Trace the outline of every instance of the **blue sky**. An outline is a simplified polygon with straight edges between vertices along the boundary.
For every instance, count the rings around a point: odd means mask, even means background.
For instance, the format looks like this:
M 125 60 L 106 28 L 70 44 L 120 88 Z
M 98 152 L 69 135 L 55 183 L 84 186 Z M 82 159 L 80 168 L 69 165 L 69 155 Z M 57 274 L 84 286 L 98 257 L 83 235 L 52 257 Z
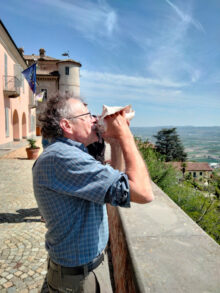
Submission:
M 85 97 L 92 112 L 97 114 L 101 113 L 103 104 L 116 106 L 131 104 L 136 114 L 131 126 L 179 126 L 183 125 L 204 126 L 220 126 L 220 36 L 219 32 L 220 22 L 220 0 L 114 0 L 110 1 L 104 0 L 31 0 L 8 0 L 1 2 L 0 17 L 18 47 L 23 47 L 26 54 L 38 53 L 39 48 L 44 48 L 47 55 L 57 58 L 65 58 L 60 55 L 68 50 L 71 58 L 82 63 L 81 74 L 81 95 Z

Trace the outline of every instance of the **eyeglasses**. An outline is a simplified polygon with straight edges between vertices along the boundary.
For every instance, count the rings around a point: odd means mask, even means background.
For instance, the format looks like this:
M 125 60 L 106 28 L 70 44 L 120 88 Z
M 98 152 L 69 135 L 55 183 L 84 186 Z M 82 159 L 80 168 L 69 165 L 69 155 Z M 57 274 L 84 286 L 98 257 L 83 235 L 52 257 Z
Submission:
M 93 117 L 90 112 L 88 112 L 86 113 L 72 117 L 65 118 L 68 119 L 73 119 L 84 116 L 89 115 L 90 119 L 91 118 Z

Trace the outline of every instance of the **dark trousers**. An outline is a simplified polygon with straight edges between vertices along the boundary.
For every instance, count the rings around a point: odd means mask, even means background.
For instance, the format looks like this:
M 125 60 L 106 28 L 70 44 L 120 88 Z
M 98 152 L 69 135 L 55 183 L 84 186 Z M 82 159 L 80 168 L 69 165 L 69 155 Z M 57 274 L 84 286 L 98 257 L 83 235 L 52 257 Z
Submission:
M 104 261 L 96 268 L 92 271 L 79 275 L 73 275 L 63 274 L 60 266 L 56 265 L 50 266 L 48 261 L 48 269 L 47 280 L 49 292 L 59 292 L 90 293 L 113 293 L 112 289 L 110 276 L 108 262 L 108 257 L 106 251 L 104 254 Z

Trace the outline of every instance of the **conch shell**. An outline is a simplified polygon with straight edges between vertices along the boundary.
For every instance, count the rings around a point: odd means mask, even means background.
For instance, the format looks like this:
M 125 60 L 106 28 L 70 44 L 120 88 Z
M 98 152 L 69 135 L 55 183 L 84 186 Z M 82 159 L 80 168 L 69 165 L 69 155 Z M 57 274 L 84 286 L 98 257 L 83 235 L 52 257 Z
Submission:
M 126 114 L 125 115 L 126 119 L 129 121 L 134 117 L 135 113 L 132 109 L 131 105 L 128 105 L 124 107 L 113 106 L 109 106 L 103 105 L 103 110 L 101 116 L 99 116 L 97 124 L 98 131 L 102 133 L 106 131 L 107 126 L 105 121 L 104 118 L 110 115 L 114 114 L 123 110 L 124 110 Z

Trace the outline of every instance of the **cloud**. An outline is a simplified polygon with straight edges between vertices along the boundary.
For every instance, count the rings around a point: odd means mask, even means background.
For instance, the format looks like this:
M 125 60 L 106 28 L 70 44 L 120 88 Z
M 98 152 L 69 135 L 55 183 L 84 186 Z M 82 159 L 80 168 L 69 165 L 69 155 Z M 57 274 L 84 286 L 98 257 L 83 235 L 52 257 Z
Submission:
M 162 102 L 166 104 L 175 102 L 179 100 L 181 96 L 182 91 L 181 87 L 185 87 L 185 84 L 175 84 L 168 80 L 156 80 L 148 78 L 116 74 L 91 71 L 85 70 L 81 70 L 81 93 L 93 102 L 99 100 L 102 104 L 106 103 L 119 104 L 134 103 L 138 101 L 151 103 L 158 104 Z
M 149 76 L 155 79 L 161 80 L 165 77 L 175 84 L 183 83 L 188 85 L 199 82 L 200 79 L 203 75 L 203 71 L 200 67 L 200 64 L 196 63 L 196 59 L 192 58 L 193 54 L 187 50 L 193 41 L 190 34 L 189 29 L 192 25 L 197 26 L 197 29 L 202 30 L 202 26 L 189 14 L 183 12 L 169 0 L 166 1 L 178 15 L 179 18 L 170 17 L 171 11 L 166 16 L 158 21 L 160 28 L 157 32 L 151 39 L 151 50 L 146 50 L 146 68 Z
M 204 33 L 205 31 L 201 23 L 198 21 L 194 19 L 193 18 L 191 15 L 187 14 L 182 11 L 175 5 L 171 2 L 171 1 L 167 0 L 166 1 L 174 10 L 181 19 L 183 22 L 192 24 L 196 29 Z
M 82 77 L 91 78 L 95 81 L 103 82 L 111 84 L 122 85 L 130 88 L 131 87 L 137 87 L 141 86 L 142 87 L 153 86 L 169 88 L 177 88 L 184 87 L 188 84 L 184 83 L 174 83 L 174 82 L 170 80 L 165 78 L 161 79 L 154 79 L 150 78 L 142 77 L 131 76 L 123 74 L 116 74 L 90 71 L 86 70 L 81 70 L 81 73 Z
M 42 3 L 56 9 L 57 13 L 62 14 L 64 18 L 68 20 L 68 25 L 75 29 L 84 35 L 87 39 L 97 39 L 98 37 L 107 38 L 111 36 L 116 28 L 117 24 L 117 15 L 115 11 L 104 1 L 87 1 L 89 0 L 78 1 L 56 0 L 51 1 L 47 0 Z
M 110 33 L 112 33 L 114 29 L 115 25 L 117 21 L 117 17 L 115 12 L 114 11 L 110 11 L 112 12 L 109 12 L 107 16 L 106 23 L 107 31 Z
M 202 107 L 207 107 L 220 108 L 220 102 L 218 98 L 207 95 L 207 93 L 198 93 L 190 94 L 190 85 L 184 84 L 175 84 L 167 80 L 159 80 L 142 77 L 99 72 L 85 70 L 81 70 L 81 94 L 85 96 L 89 104 L 104 105 L 102 104 L 113 105 L 125 105 L 131 103 L 133 106 L 141 104 L 144 108 L 150 105 L 154 105 L 158 107 L 171 107 L 183 108 L 181 107 L 197 108 L 198 104 Z

